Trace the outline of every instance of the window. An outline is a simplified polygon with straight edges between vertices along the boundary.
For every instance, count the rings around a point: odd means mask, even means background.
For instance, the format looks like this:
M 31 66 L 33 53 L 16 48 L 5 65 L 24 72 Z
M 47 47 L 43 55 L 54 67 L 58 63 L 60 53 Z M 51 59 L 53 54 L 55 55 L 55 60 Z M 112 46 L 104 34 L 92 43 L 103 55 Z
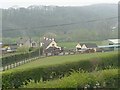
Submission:
M 53 43 L 52 46 L 55 46 Z
M 36 44 L 34 43 L 32 43 L 32 46 L 36 46 Z

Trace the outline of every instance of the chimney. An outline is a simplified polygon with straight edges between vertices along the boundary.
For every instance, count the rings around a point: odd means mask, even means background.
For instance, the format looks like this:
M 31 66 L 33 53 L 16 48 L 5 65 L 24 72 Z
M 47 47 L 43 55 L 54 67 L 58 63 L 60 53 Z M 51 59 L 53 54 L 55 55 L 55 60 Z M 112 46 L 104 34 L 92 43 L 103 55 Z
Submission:
M 52 42 L 53 41 L 56 39 L 52 38 Z
M 46 39 L 46 37 L 43 38 Z
M 43 43 L 40 43 L 40 46 L 43 46 Z
M 45 39 L 48 40 L 48 38 Z

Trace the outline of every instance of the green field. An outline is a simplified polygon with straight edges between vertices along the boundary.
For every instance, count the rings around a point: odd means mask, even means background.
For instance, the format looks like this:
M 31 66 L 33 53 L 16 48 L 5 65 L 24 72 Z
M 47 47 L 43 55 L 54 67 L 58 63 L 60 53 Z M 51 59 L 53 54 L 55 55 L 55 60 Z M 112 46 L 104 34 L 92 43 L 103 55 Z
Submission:
M 101 57 L 103 56 L 108 57 L 114 54 L 119 53 L 117 52 L 106 52 L 104 53 L 99 53 L 85 54 L 72 55 L 60 56 L 56 56 L 43 58 L 33 61 L 29 63 L 27 63 L 18 67 L 14 68 L 10 70 L 5 71 L 2 73 L 11 72 L 15 72 L 17 69 L 17 71 L 31 69 L 40 67 L 44 67 L 53 66 L 59 64 L 57 65 L 62 64 L 76 62 L 83 60 L 92 59 L 92 58 Z

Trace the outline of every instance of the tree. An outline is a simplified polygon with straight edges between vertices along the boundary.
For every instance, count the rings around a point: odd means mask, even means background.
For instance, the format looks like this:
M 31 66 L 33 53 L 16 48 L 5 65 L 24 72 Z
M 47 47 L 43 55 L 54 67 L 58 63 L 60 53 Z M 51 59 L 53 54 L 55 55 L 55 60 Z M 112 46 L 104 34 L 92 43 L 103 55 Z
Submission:
M 18 47 L 17 52 L 29 52 L 29 47 L 25 46 L 21 46 L 23 47 Z

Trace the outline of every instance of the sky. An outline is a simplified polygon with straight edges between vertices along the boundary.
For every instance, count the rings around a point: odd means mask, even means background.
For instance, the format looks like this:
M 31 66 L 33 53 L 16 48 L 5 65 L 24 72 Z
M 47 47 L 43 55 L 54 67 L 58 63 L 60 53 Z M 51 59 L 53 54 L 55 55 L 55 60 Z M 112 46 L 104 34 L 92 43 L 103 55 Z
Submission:
M 48 5 L 63 6 L 82 6 L 94 4 L 107 3 L 111 3 L 109 4 L 114 3 L 116 4 L 120 1 L 118 0 L 0 0 L 0 8 L 7 8 L 15 6 L 23 7 L 27 7 L 31 5 L 47 5 L 48 7 Z

